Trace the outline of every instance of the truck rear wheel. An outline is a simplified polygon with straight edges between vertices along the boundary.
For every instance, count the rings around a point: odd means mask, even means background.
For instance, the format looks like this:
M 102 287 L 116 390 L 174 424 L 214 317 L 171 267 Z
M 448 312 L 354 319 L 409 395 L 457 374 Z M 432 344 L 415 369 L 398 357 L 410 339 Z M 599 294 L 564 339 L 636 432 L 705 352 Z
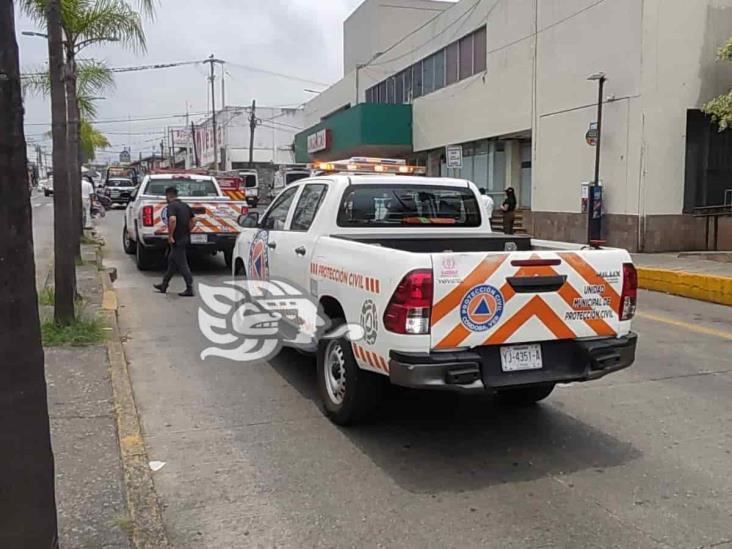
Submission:
M 339 425 L 347 425 L 356 423 L 366 417 L 377 405 L 380 401 L 384 381 L 381 375 L 372 373 L 359 368 L 353 355 L 351 344 L 346 338 L 326 340 L 319 342 L 317 357 L 317 369 L 318 385 L 324 413 L 330 420 Z
M 124 251 L 128 254 L 134 254 L 136 251 L 136 242 L 130 239 L 128 229 L 126 224 L 125 224 L 122 235 L 122 239 L 123 247 Z
M 529 406 L 548 397 L 552 392 L 555 386 L 554 384 L 543 385 L 513 389 L 506 389 L 498 392 L 497 397 L 501 403 L 514 406 Z

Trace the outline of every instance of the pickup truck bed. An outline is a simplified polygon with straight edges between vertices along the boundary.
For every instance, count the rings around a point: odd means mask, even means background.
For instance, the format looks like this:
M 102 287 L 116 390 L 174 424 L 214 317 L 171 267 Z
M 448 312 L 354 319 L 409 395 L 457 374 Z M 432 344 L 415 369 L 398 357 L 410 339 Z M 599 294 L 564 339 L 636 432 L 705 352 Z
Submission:
M 524 251 L 531 250 L 531 239 L 527 236 L 508 236 L 500 234 L 488 234 L 484 236 L 431 234 L 403 236 L 392 234 L 359 235 L 335 234 L 333 237 L 371 245 L 417 253 L 464 252 L 499 251 L 513 250 Z

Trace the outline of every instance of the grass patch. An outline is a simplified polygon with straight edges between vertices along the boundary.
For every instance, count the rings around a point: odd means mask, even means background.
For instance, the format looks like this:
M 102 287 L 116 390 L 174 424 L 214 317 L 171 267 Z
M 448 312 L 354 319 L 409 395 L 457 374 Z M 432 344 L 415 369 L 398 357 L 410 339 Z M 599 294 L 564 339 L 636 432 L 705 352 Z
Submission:
M 99 319 L 78 317 L 76 321 L 72 324 L 67 326 L 60 326 L 55 323 L 53 319 L 44 320 L 41 327 L 42 333 L 43 345 L 47 347 L 70 346 L 85 346 L 99 344 L 105 341 L 105 332 L 103 324 Z
M 44 287 L 39 294 L 38 297 L 39 304 L 43 306 L 53 306 L 55 301 L 55 293 L 53 287 Z
M 114 519 L 113 524 L 118 528 L 124 532 L 131 538 L 133 534 L 133 522 L 129 517 L 125 516 L 119 516 Z

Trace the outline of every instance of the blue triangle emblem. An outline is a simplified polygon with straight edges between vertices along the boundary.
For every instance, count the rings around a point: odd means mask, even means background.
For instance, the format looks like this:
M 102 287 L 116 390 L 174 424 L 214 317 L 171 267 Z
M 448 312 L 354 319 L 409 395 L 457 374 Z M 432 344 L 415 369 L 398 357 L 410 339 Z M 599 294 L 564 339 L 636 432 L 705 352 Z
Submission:
M 491 313 L 490 308 L 485 298 L 483 298 L 475 309 L 474 308 L 473 314 L 478 315 L 490 315 Z

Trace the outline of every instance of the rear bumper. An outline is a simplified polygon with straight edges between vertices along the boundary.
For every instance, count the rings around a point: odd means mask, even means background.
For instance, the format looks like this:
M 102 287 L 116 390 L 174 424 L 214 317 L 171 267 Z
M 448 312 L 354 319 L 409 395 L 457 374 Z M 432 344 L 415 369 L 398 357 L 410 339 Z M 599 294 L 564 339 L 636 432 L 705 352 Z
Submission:
M 215 253 L 219 251 L 228 251 L 233 250 L 238 234 L 221 234 L 207 233 L 207 243 L 190 244 L 186 247 L 188 251 L 199 253 Z M 164 251 L 168 246 L 167 236 L 142 236 L 142 246 L 147 249 Z
M 632 333 L 618 338 L 605 338 L 585 340 L 550 341 L 541 343 L 543 364 L 543 369 L 508 373 L 501 370 L 500 346 L 482 347 L 467 351 L 440 353 L 401 353 L 392 351 L 390 355 L 390 379 L 393 384 L 414 388 L 433 389 L 461 392 L 476 392 L 493 391 L 507 388 L 555 383 L 562 383 L 594 380 L 628 367 L 634 362 L 638 334 Z

